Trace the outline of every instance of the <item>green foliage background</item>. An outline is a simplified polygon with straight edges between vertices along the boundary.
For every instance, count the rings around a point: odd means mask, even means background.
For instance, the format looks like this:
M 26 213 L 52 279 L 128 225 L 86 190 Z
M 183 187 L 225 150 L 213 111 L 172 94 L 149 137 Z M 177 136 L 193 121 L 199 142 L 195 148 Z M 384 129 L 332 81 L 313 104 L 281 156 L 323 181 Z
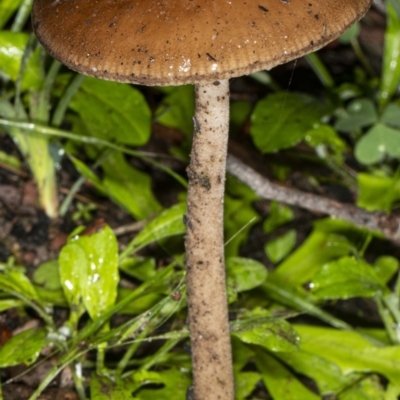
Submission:
M 71 191 L 75 193 L 86 179 L 103 194 L 143 223 L 143 228 L 121 252 L 113 231 L 107 226 L 88 236 L 81 227 L 72 232 L 58 259 L 45 262 L 28 279 L 24 266 L 15 265 L 12 259 L 0 264 L 0 310 L 32 308 L 42 320 L 42 326 L 19 333 L 0 348 L 0 368 L 21 364 L 36 365 L 42 359 L 41 350 L 49 345 L 57 363 L 29 399 L 34 400 L 68 364 L 74 372 L 74 384 L 80 399 L 184 399 L 191 382 L 190 358 L 183 344 L 187 341 L 183 255 L 179 249 L 168 255 L 172 263 L 159 269 L 155 255 L 142 256 L 140 250 L 156 242 L 167 246 L 171 237 L 183 238 L 184 201 L 165 210 L 152 192 L 152 176 L 129 163 L 128 156 L 166 172 L 181 184 L 183 200 L 187 181 L 141 148 L 149 141 L 153 121 L 181 131 L 187 140 L 170 152 L 173 157 L 187 161 L 193 114 L 193 91 L 190 86 L 159 89 L 162 100 L 153 116 L 143 94 L 136 87 L 77 76 L 48 58 L 33 36 L 23 30 L 29 15 L 31 1 L 0 0 L 0 135 L 10 135 L 25 161 L 0 151 L 0 161 L 13 168 L 29 167 L 37 183 L 43 208 L 50 217 L 65 216 L 73 200 L 69 195 L 60 206 L 57 202 L 56 169 L 61 157 L 68 157 L 81 176 Z M 291 208 L 272 202 L 266 217 L 253 206 L 259 199 L 249 188 L 228 176 L 225 227 L 229 302 L 236 318 L 231 322 L 237 399 L 258 399 L 266 389 L 274 400 L 309 400 L 331 396 L 340 400 L 369 399 L 395 400 L 400 394 L 400 297 L 399 262 L 395 257 L 370 246 L 376 233 L 359 229 L 346 222 L 324 218 L 315 222 L 311 233 L 300 243 L 295 228 L 278 231 L 297 218 Z M 375 76 L 357 42 L 357 25 L 340 39 L 357 51 L 361 66 L 352 71 L 352 79 L 338 86 L 316 54 L 307 58 L 324 86 L 323 100 L 309 93 L 282 92 L 265 71 L 252 77 L 268 86 L 269 94 L 253 105 L 242 100 L 232 102 L 231 130 L 236 133 L 249 118 L 251 139 L 261 153 L 285 152 L 295 148 L 297 153 L 332 171 L 332 179 L 353 193 L 359 206 L 371 211 L 392 212 L 400 200 L 399 168 L 400 148 L 400 1 L 389 0 L 381 76 Z M 374 304 L 382 322 L 372 328 L 367 315 L 360 314 L 358 322 L 341 319 L 328 311 L 334 303 L 362 298 Z M 241 246 L 249 241 L 250 229 L 257 224 L 266 235 L 277 234 L 260 246 L 274 268 L 270 273 L 258 260 L 241 257 Z M 55 306 L 69 308 L 69 319 L 56 328 L 51 311 Z M 291 166 L 271 165 L 278 180 L 289 174 Z M 105 356 L 117 346 L 124 349 L 121 357 L 110 364 Z M 77 206 L 76 219 L 90 219 L 92 210 Z M 119 284 L 121 272 L 136 284 L 128 288 Z M 307 178 L 317 187 L 324 180 L 317 172 Z M 109 324 L 112 316 L 125 316 L 123 324 Z M 138 352 L 144 343 L 156 343 L 147 353 Z M 88 351 L 96 349 L 95 361 L 86 359 Z M 92 374 L 83 377 L 77 372 L 82 366 Z M 357 162 L 357 169 L 350 169 L 348 161 Z

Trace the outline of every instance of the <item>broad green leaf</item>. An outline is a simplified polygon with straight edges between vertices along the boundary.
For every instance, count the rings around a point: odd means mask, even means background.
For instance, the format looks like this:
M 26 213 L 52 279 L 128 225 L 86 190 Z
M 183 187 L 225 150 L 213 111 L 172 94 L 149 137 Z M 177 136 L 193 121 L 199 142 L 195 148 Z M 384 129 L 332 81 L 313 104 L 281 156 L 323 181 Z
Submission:
M 398 4 L 398 0 L 392 0 L 386 5 L 387 13 L 387 25 L 385 35 L 384 55 L 379 101 L 380 105 L 383 106 L 387 104 L 391 97 L 395 92 L 400 81 L 400 15 L 395 11 L 400 7 Z
M 290 207 L 282 205 L 275 201 L 271 201 L 270 207 L 269 214 L 265 221 L 263 225 L 263 229 L 266 234 L 270 233 L 274 231 L 274 230 L 288 222 L 292 221 L 294 217 L 294 213 Z
M 2 76 L 14 82 L 16 82 L 19 76 L 22 58 L 29 39 L 29 35 L 25 33 L 5 31 L 0 31 L 0 70 Z M 43 73 L 40 64 L 40 51 L 38 48 L 29 56 L 27 64 L 22 77 L 22 89 L 28 89 L 32 90 L 39 89 L 42 83 L 43 77 Z M 3 9 L 1 5 L 0 10 Z
M 279 277 L 279 279 L 285 281 L 290 285 L 301 285 L 307 282 L 311 279 L 315 272 L 319 270 L 321 266 L 330 261 L 348 254 L 352 251 L 353 246 L 346 236 L 339 233 L 336 233 L 334 229 L 330 232 L 320 230 L 316 227 L 303 244 L 293 253 L 283 261 L 271 275 Z
M 137 315 L 145 312 L 155 305 L 165 297 L 164 291 L 160 287 L 160 290 L 155 291 L 151 293 L 144 294 L 137 298 L 131 302 L 120 311 L 121 314 L 132 315 Z M 124 288 L 118 288 L 118 294 L 117 301 L 121 300 L 128 296 L 132 293 L 132 291 Z
M 0 349 L 0 367 L 2 368 L 17 365 L 22 363 L 26 365 L 30 365 L 35 362 L 41 351 L 46 344 L 46 330 L 43 328 L 32 328 L 24 331 L 14 336 L 3 345 Z
M 371 125 L 377 122 L 377 113 L 374 104 L 370 99 L 363 98 L 354 100 L 347 106 L 346 112 L 341 115 L 338 119 L 335 125 L 335 129 L 339 130 L 339 131 L 351 133 L 360 129 Z
M 16 299 L 1 299 L 0 302 L 0 312 L 3 312 L 8 310 L 12 308 L 24 307 L 25 305 L 23 301 Z
M 350 331 L 342 331 L 329 328 L 314 327 L 310 326 L 296 325 L 295 328 L 299 334 L 301 339 L 301 349 L 322 356 L 326 359 L 338 365 L 344 374 L 355 372 L 376 372 L 382 374 L 390 381 L 397 382 L 400 380 L 400 346 L 394 346 L 378 347 L 372 344 L 357 333 Z
M 359 173 L 357 177 L 359 189 L 357 204 L 360 207 L 364 208 L 369 211 L 383 211 L 390 212 L 393 202 L 400 199 L 400 180 L 391 177 L 375 175 L 371 175 L 366 173 Z
M 271 240 L 266 243 L 264 249 L 269 259 L 274 263 L 278 263 L 287 256 L 294 247 L 296 243 L 297 234 L 295 230 L 291 230 Z
M 255 353 L 251 347 L 242 342 L 239 338 L 233 336 L 231 337 L 232 345 L 232 350 L 233 366 L 234 374 L 239 374 L 241 370 L 245 367 L 248 362 L 253 359 Z
M 57 260 L 52 260 L 41 264 L 35 269 L 33 276 L 33 282 L 38 285 L 49 290 L 56 290 L 61 289 L 61 285 L 59 265 Z
M 41 287 L 35 284 L 35 288 L 42 302 L 52 306 L 58 306 L 66 308 L 68 307 L 68 302 L 65 295 L 64 291 L 62 289 L 58 290 L 49 290 Z
M 359 162 L 367 165 L 382 161 L 386 155 L 395 158 L 400 158 L 400 130 L 391 128 L 380 123 L 378 123 L 371 128 L 357 143 L 355 149 L 355 156 Z
M 296 93 L 283 93 L 278 93 L 269 95 L 258 103 L 252 115 L 251 134 L 256 145 L 262 152 L 273 152 L 293 146 L 305 138 L 308 131 L 319 126 L 322 117 L 329 113 L 330 109 L 319 100 L 307 95 Z
M 164 211 L 158 216 L 148 223 L 144 229 L 134 238 L 128 246 L 126 251 L 124 251 L 124 255 L 136 252 L 138 250 L 151 243 L 171 236 L 180 235 L 185 232 L 185 226 L 183 220 L 186 210 L 186 204 L 180 203 Z
M 138 170 L 127 163 L 123 155 L 119 153 L 112 153 L 103 164 L 104 177 L 102 183 L 109 196 L 126 209 L 136 218 L 140 219 L 145 218 L 159 211 L 161 207 L 152 193 L 151 188 L 151 177 L 145 173 Z
M 13 14 L 18 8 L 22 0 L 1 0 L 0 13 L 0 29 L 2 29 L 6 23 Z
M 391 256 L 381 256 L 375 261 L 374 266 L 377 275 L 381 281 L 385 284 L 389 281 L 398 270 L 399 266 L 399 261 L 395 258 Z
M 296 231 L 292 230 L 282 235 L 271 240 L 263 247 L 267 255 L 272 262 L 276 263 L 282 260 L 293 248 L 296 242 Z M 270 233 L 279 227 L 293 220 L 294 215 L 292 210 L 289 206 L 282 205 L 275 201 L 272 201 L 270 205 L 270 212 L 263 225 L 263 229 L 266 234 Z
M 246 327 L 245 324 L 241 330 L 231 332 L 232 335 L 238 338 L 243 342 L 247 344 L 253 344 L 261 346 L 273 352 L 292 352 L 298 350 L 298 336 L 296 332 L 288 322 L 282 319 L 276 319 L 276 320 Z
M 398 398 L 400 395 L 400 383 L 398 382 L 390 382 L 387 387 L 387 390 L 385 394 L 384 400 L 398 400 Z
M 136 396 L 142 400 L 161 400 L 182 399 L 186 399 L 186 394 L 191 382 L 190 374 L 184 371 L 180 371 L 176 369 L 168 369 L 160 372 L 146 371 L 140 371 L 133 374 L 134 381 L 141 385 L 141 390 L 137 392 Z M 153 384 L 163 386 L 158 389 L 147 389 L 145 385 L 155 385 Z
M 235 400 L 244 400 L 248 398 L 255 389 L 257 384 L 261 379 L 261 375 L 256 372 L 240 372 L 235 375 Z
M 21 270 L 14 269 L 4 274 L 0 274 L 0 289 L 26 299 L 30 301 L 34 301 L 41 302 L 31 282 Z
M 385 400 L 385 394 L 384 389 L 380 381 L 380 379 L 377 375 L 373 374 L 373 375 L 368 376 L 345 390 L 339 395 L 339 400 Z
M 354 257 L 344 257 L 328 263 L 322 266 L 321 270 L 316 273 L 312 279 L 311 288 L 312 293 L 319 299 L 346 299 L 354 297 L 371 297 L 380 292 L 384 292 L 385 288 L 373 267 L 362 260 L 355 259 Z
M 383 112 L 381 117 L 380 119 L 383 124 L 386 124 L 394 128 L 399 128 L 400 130 L 400 102 L 393 102 L 388 104 L 388 105 Z
M 162 102 L 162 104 L 158 109 L 156 113 L 156 121 L 168 127 L 179 129 L 182 132 L 189 136 L 193 133 L 194 100 L 194 91 L 192 85 L 186 85 L 182 86 L 166 87 L 159 89 L 166 94 Z
M 321 395 L 326 395 L 339 392 L 356 382 L 360 379 L 360 374 L 344 374 L 336 364 L 323 358 L 323 354 L 319 355 L 310 353 L 300 349 L 299 351 L 287 353 L 276 353 L 276 356 L 293 370 L 314 380 L 317 385 Z
M 67 306 L 67 304 L 62 285 L 61 284 L 59 263 L 55 260 L 54 260 L 43 263 L 35 270 L 33 277 L 33 282 L 35 286 L 36 291 L 43 302 L 48 303 L 54 306 Z
M 136 89 L 131 86 L 119 83 L 106 81 L 88 77 L 84 81 L 70 103 L 70 107 L 80 115 L 90 135 L 114 142 L 132 145 L 143 145 L 148 141 L 150 134 L 150 110 L 141 93 Z
M 260 285 L 264 282 L 267 277 L 267 271 L 266 267 L 262 264 L 254 260 L 245 258 L 235 257 L 231 257 L 226 260 L 226 265 L 228 280 L 228 285 L 233 285 L 236 291 L 239 292 L 250 290 Z
M 115 236 L 109 227 L 107 225 L 99 231 L 90 235 L 83 235 L 79 237 L 73 237 L 62 250 L 59 257 L 61 281 L 67 298 L 71 306 L 78 305 L 83 302 L 87 311 L 92 318 L 98 317 L 105 309 L 114 304 L 117 295 L 118 271 L 118 245 Z
M 327 146 L 331 151 L 332 155 L 327 152 L 324 152 L 331 157 L 334 156 L 339 163 L 342 163 L 343 159 L 343 154 L 346 148 L 346 143 L 330 125 L 322 124 L 317 127 L 307 132 L 305 140 L 308 145 L 317 149 L 319 155 L 321 156 L 318 150 L 323 146 Z
M 134 387 L 133 383 L 129 381 L 125 381 L 117 380 L 117 382 L 111 380 L 104 376 L 100 376 L 95 373 L 92 373 L 90 381 L 90 395 L 91 400 L 124 400 L 128 399 L 135 400 L 140 400 L 136 397 L 132 397 L 132 394 Z
M 83 301 L 90 316 L 94 318 L 98 316 L 110 306 L 114 304 L 117 294 L 117 285 L 119 280 L 118 267 L 118 244 L 115 236 L 110 227 L 106 226 L 104 228 L 92 235 L 86 236 L 81 236 L 77 241 L 84 251 L 87 261 L 87 281 L 81 286 L 83 289 Z
M 320 400 L 320 396 L 318 396 L 305 387 L 290 370 L 286 368 L 275 358 L 264 351 L 260 350 L 255 357 L 255 361 L 257 368 L 261 375 L 264 383 L 271 395 L 273 399 L 280 400 Z
M 156 274 L 156 260 L 153 258 L 135 257 L 131 257 L 124 260 L 120 263 L 120 269 L 127 274 L 136 278 L 142 281 L 145 281 L 155 276 Z

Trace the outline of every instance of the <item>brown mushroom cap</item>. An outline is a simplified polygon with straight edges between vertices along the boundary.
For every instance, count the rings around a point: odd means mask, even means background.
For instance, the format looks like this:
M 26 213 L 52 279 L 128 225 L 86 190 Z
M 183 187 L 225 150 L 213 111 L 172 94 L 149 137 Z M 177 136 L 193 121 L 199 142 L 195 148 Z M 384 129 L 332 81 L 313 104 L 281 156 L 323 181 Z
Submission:
M 72 69 L 88 75 L 96 76 L 103 79 L 151 85 L 172 85 L 210 81 L 238 76 L 264 69 L 269 69 L 320 48 L 340 35 L 354 22 L 362 17 L 373 0 L 141 0 L 35 0 L 32 17 L 35 33 L 49 53 Z

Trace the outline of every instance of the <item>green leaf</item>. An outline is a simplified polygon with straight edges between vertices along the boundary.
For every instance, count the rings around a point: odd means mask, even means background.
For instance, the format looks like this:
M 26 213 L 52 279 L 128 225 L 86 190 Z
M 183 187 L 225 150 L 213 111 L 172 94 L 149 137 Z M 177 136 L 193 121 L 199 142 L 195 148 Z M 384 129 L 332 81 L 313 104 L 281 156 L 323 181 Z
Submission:
M 350 329 L 349 325 L 331 315 L 318 307 L 314 305 L 310 295 L 301 288 L 288 285 L 285 280 L 282 280 L 278 277 L 271 274 L 261 287 L 261 292 L 266 298 L 270 299 L 279 304 L 282 304 L 296 310 L 307 313 L 333 326 L 343 329 Z
M 383 65 L 380 91 L 379 96 L 379 102 L 381 106 L 386 105 L 396 90 L 400 80 L 400 15 L 395 11 L 399 7 L 398 2 L 391 1 L 386 5 L 387 15 L 387 25 L 385 35 L 385 43 Z
M 61 289 L 60 273 L 59 269 L 59 265 L 57 260 L 53 260 L 40 264 L 35 270 L 33 276 L 33 282 L 38 285 L 49 290 L 56 290 Z
M 387 390 L 385 394 L 384 400 L 398 400 L 398 398 L 400 395 L 400 384 L 397 382 L 390 382 L 388 385 Z
M 186 372 L 184 370 L 180 371 L 176 369 L 169 369 L 161 372 L 145 371 L 140 371 L 133 374 L 134 381 L 141 385 L 141 389 L 137 395 L 141 400 L 153 400 L 155 399 L 160 400 L 185 399 L 187 391 L 191 382 L 190 375 Z M 160 389 L 147 389 L 146 385 L 154 384 L 162 386 Z
M 395 258 L 391 256 L 381 256 L 375 261 L 374 266 L 376 273 L 379 278 L 384 284 L 388 283 L 388 282 L 398 270 L 399 266 L 399 261 Z
M 241 370 L 245 367 L 248 362 L 253 359 L 255 353 L 250 347 L 234 336 L 231 337 L 232 344 L 232 348 L 233 368 L 235 375 L 239 374 Z
M 19 76 L 21 65 L 23 55 L 29 39 L 29 35 L 25 33 L 5 31 L 0 31 L 0 67 L 1 75 L 7 79 L 16 82 Z M 40 50 L 38 49 L 31 53 L 28 59 L 26 67 L 23 74 L 21 87 L 23 90 L 28 89 L 32 90 L 39 89 L 43 80 L 43 73 L 40 64 Z M 3 9 L 1 5 L 0 10 Z
M 364 173 L 359 173 L 357 177 L 359 189 L 357 204 L 360 207 L 364 208 L 369 211 L 383 211 L 390 212 L 393 202 L 400 199 L 400 181 L 394 177 L 376 176 Z
M 380 377 L 374 374 L 361 380 L 357 383 L 341 393 L 338 400 L 385 400 L 385 394 L 384 389 L 380 381 Z
M 269 95 L 258 103 L 252 115 L 251 134 L 256 145 L 262 152 L 273 152 L 293 146 L 303 139 L 304 139 L 308 131 L 319 126 L 322 118 L 329 112 L 329 108 L 319 100 L 307 95 L 296 93 L 283 93 L 278 93 Z
M 282 205 L 275 201 L 271 201 L 270 207 L 269 214 L 265 221 L 263 225 L 263 231 L 268 234 L 272 232 L 279 227 L 293 220 L 294 214 L 291 208 L 287 206 Z
M 344 140 L 340 138 L 336 131 L 330 125 L 321 124 L 316 128 L 307 132 L 305 139 L 306 143 L 312 147 L 317 149 L 321 146 L 328 146 L 339 161 L 342 162 L 343 154 L 346 148 L 346 144 Z
M 46 344 L 46 330 L 42 328 L 32 328 L 24 331 L 14 336 L 3 345 L 0 349 L 0 367 L 2 368 L 17 365 L 22 363 L 26 365 L 30 365 L 35 362 L 41 351 Z
M 233 285 L 236 291 L 239 292 L 250 290 L 260 285 L 264 282 L 267 277 L 267 271 L 266 267 L 262 264 L 254 260 L 245 258 L 235 257 L 231 257 L 226 260 L 226 264 L 228 280 L 228 285 Z
M 124 381 L 118 380 L 115 382 L 111 380 L 104 376 L 100 376 L 95 373 L 92 373 L 90 381 L 90 388 L 91 400 L 124 400 L 128 399 L 134 400 L 138 398 L 132 396 L 132 394 L 134 387 L 133 383 L 129 381 Z
M 298 342 L 299 338 L 296 332 L 288 322 L 282 319 L 277 319 L 270 322 L 266 322 L 249 327 L 246 328 L 246 325 L 238 331 L 233 331 L 232 335 L 238 338 L 243 342 L 247 344 L 253 344 L 261 346 L 273 352 L 292 352 L 298 350 Z
M 22 0 L 1 0 L 0 15 L 0 29 L 2 29 L 6 23 L 13 14 L 18 8 Z
M 323 355 L 312 354 L 300 349 L 299 351 L 287 353 L 276 353 L 276 356 L 293 370 L 314 380 L 317 385 L 321 395 L 327 395 L 333 393 L 337 393 L 348 387 L 360 379 L 360 375 L 356 373 L 348 374 L 344 374 L 336 364 L 323 358 Z
M 326 359 L 338 365 L 344 374 L 355 372 L 376 372 L 381 374 L 391 381 L 396 382 L 400 381 L 400 346 L 396 346 L 378 347 L 372 344 L 357 333 L 349 331 L 341 331 L 329 328 L 314 327 L 310 326 L 296 325 L 295 329 L 299 333 L 301 340 L 301 349 L 314 354 L 321 355 Z
M 319 400 L 320 397 L 313 393 L 302 384 L 291 371 L 286 368 L 277 360 L 266 352 L 264 351 L 258 351 L 255 360 L 257 368 L 261 374 L 264 383 L 271 395 L 273 399 L 280 400 L 284 400 L 288 399 L 293 400 Z
M 151 188 L 151 179 L 149 175 L 134 168 L 127 163 L 123 155 L 119 153 L 112 153 L 103 164 L 104 177 L 102 183 L 109 196 L 126 209 L 136 218 L 140 219 L 145 218 L 159 211 L 161 207 L 152 193 Z
M 164 291 L 160 289 L 151 293 L 141 295 L 141 296 L 131 302 L 120 311 L 121 314 L 132 315 L 136 315 L 144 313 L 154 306 L 165 297 Z M 119 288 L 118 293 L 117 302 L 125 298 L 130 295 L 133 291 L 123 288 Z
M 158 216 L 148 223 L 144 229 L 134 238 L 123 253 L 122 259 L 129 254 L 134 253 L 145 246 L 153 242 L 172 236 L 184 234 L 185 230 L 185 226 L 183 220 L 186 210 L 186 204 L 180 203 L 164 211 Z
M 286 257 L 294 247 L 296 243 L 297 234 L 295 230 L 291 230 L 271 240 L 263 247 L 268 257 L 273 263 L 277 263 Z
M 330 262 L 324 265 L 319 272 L 314 275 L 311 286 L 312 293 L 319 299 L 346 299 L 354 297 L 371 297 L 380 292 L 384 291 L 385 288 L 373 267 L 362 260 L 358 260 L 353 257 L 343 257 L 338 260 Z
M 378 123 L 371 128 L 357 143 L 355 149 L 355 156 L 359 162 L 367 165 L 382 161 L 386 155 L 395 158 L 400 158 L 400 130 L 391 128 L 380 123 Z
M 371 125 L 377 122 L 377 114 L 374 103 L 369 99 L 362 98 L 351 101 L 347 107 L 346 112 L 339 117 L 335 125 L 335 129 L 344 132 L 351 133 L 360 129 Z
M 30 301 L 40 302 L 40 300 L 35 289 L 30 281 L 22 271 L 14 269 L 4 274 L 0 274 L 0 289 L 12 294 L 21 296 L 21 297 Z
M 188 136 L 193 133 L 193 120 L 195 103 L 194 100 L 194 91 L 192 85 L 186 85 L 182 86 L 166 87 L 159 89 L 166 94 L 161 104 L 156 113 L 156 121 L 168 127 L 175 128 L 186 134 Z
M 248 398 L 255 389 L 257 384 L 261 379 L 261 375 L 256 372 L 240 372 L 235 375 L 235 400 L 244 400 Z
M 84 81 L 70 103 L 70 107 L 80 115 L 90 135 L 114 142 L 131 145 L 142 145 L 146 143 L 150 136 L 150 110 L 141 93 L 136 89 L 131 86 L 119 83 L 106 81 L 88 77 Z
M 101 193 L 105 193 L 105 189 L 102 184 L 101 180 L 97 176 L 87 165 L 77 158 L 73 156 L 70 154 L 68 154 L 69 159 L 70 159 L 79 173 L 83 176 L 96 187 L 96 189 L 100 191 Z
M 389 104 L 388 104 L 384 111 L 383 111 L 382 115 L 380 119 L 383 124 L 386 124 L 394 128 L 399 128 L 400 130 L 400 117 L 399 119 L 400 111 L 400 104 L 399 102 L 395 103 L 393 102 Z
M 315 225 L 313 232 L 308 237 L 304 243 L 293 253 L 283 261 L 271 275 L 278 278 L 281 281 L 287 282 L 287 285 L 300 286 L 308 282 L 319 269 L 326 263 L 342 256 L 348 255 L 353 249 L 353 245 L 347 237 L 351 233 L 354 228 L 349 224 L 338 220 L 325 220 Z
M 82 301 L 89 314 L 92 318 L 98 317 L 106 308 L 114 304 L 117 295 L 118 271 L 118 245 L 115 236 L 109 227 L 106 225 L 103 229 L 91 235 L 86 236 L 74 237 L 63 247 L 59 258 L 61 282 L 63 286 L 66 297 L 71 306 L 78 306 Z
M 153 258 L 136 257 L 132 257 L 124 260 L 120 263 L 120 269 L 127 274 L 136 278 L 142 281 L 146 281 L 148 279 L 153 278 L 156 274 L 156 260 Z
M 24 307 L 25 304 L 20 300 L 14 299 L 4 299 L 0 300 L 0 312 L 3 312 L 8 310 L 12 308 Z
M 33 275 L 33 282 L 35 286 L 36 291 L 43 302 L 48 303 L 54 306 L 67 306 L 67 304 L 63 289 L 61 284 L 59 263 L 55 260 L 42 263 L 35 271 Z

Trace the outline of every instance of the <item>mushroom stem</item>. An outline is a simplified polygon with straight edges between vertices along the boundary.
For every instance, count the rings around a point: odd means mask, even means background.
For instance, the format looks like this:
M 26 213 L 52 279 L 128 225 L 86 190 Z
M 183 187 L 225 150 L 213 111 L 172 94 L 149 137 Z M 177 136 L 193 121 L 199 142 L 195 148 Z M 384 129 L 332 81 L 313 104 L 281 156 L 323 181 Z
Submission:
M 185 243 L 186 249 L 187 284 L 192 361 L 195 400 L 205 400 L 220 399 L 229 400 L 234 398 L 234 389 L 225 277 L 223 228 L 223 210 L 229 117 L 229 83 L 227 79 L 210 83 L 196 84 L 196 112 L 194 120 L 194 132 L 190 164 L 188 168 L 189 185 Z

